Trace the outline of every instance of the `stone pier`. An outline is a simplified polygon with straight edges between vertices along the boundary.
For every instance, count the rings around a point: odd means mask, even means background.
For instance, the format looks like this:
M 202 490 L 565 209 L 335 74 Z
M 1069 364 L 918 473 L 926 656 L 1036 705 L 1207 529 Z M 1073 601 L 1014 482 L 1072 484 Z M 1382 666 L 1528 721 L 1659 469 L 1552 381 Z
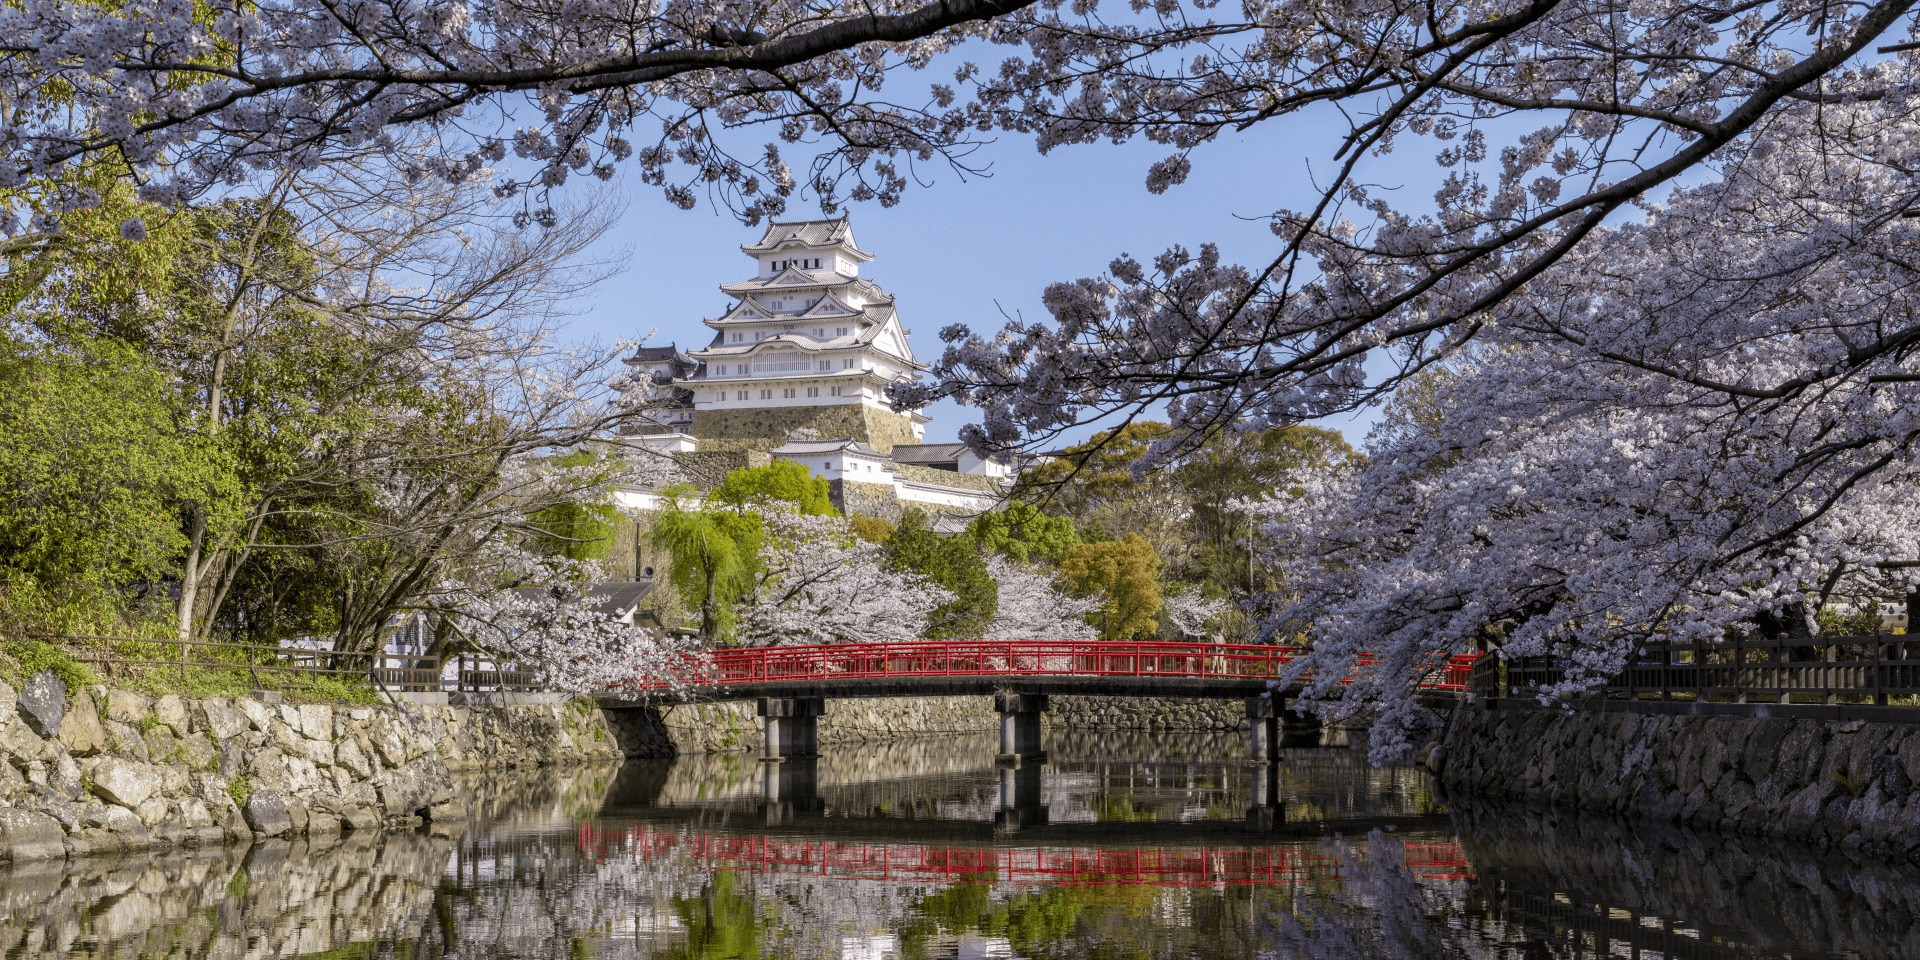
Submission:
M 1270 696 L 1246 698 L 1245 705 L 1250 730 L 1249 751 L 1249 760 L 1256 763 L 1264 763 L 1274 758 L 1279 739 L 1278 703 Z
M 1043 695 L 1003 692 L 994 694 L 995 709 L 999 716 L 999 747 L 997 760 L 1003 764 L 1044 763 L 1045 754 L 1041 744 L 1042 716 L 1047 709 L 1048 697 Z
M 1284 814 L 1279 795 L 1279 774 L 1277 761 L 1260 760 L 1253 763 L 1249 808 L 1245 814 L 1248 826 L 1259 830 L 1271 830 L 1284 822 Z
M 821 697 L 801 697 L 797 698 L 759 698 L 757 715 L 762 719 L 763 736 L 761 760 L 774 761 L 817 758 L 819 751 L 818 720 L 825 715 L 825 699 Z

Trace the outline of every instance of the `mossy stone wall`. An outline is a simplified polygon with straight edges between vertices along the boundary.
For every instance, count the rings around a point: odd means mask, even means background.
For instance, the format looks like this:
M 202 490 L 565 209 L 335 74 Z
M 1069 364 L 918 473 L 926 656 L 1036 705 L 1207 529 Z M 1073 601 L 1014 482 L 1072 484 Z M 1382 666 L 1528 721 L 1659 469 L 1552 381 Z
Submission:
M 896 444 L 917 444 L 908 416 L 881 411 L 861 403 L 826 406 L 799 406 L 747 409 L 695 410 L 691 433 L 700 441 L 700 451 L 769 450 L 784 444 L 795 430 L 813 429 L 820 439 L 854 439 L 886 454 Z

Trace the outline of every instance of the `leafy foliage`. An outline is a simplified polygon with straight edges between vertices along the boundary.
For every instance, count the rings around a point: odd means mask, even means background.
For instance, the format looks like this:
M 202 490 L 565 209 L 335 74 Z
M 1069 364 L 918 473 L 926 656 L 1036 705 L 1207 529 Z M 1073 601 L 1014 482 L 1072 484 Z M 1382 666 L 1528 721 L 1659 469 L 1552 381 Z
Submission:
M 1123 540 L 1082 544 L 1069 549 L 1061 564 L 1061 571 L 1077 595 L 1101 597 L 1101 607 L 1089 615 L 1104 640 L 1123 640 L 1155 632 L 1164 597 L 1158 577 L 1160 565 L 1158 556 L 1144 537 L 1134 533 Z
M 804 515 L 837 516 L 838 512 L 831 503 L 829 485 L 825 478 L 814 476 L 805 465 L 792 461 L 780 460 L 763 467 L 739 468 L 729 472 L 708 497 L 711 502 L 741 509 L 760 499 L 791 503 Z
M 982 636 L 995 617 L 998 607 L 998 590 L 979 545 L 966 535 L 943 536 L 933 531 L 925 512 L 909 509 L 885 544 L 890 566 L 895 569 L 917 573 L 953 594 L 953 599 L 933 611 L 929 618 L 927 639 L 976 639 Z
M 761 516 L 755 512 L 714 509 L 686 509 L 674 499 L 654 519 L 649 535 L 653 543 L 667 550 L 671 558 L 668 576 L 680 596 L 698 603 L 701 637 L 709 642 L 718 642 L 731 634 L 739 598 L 753 590 L 765 530 Z
M 1057 565 L 1069 549 L 1080 542 L 1072 521 L 1064 517 L 1049 516 L 1030 503 L 1013 501 L 1003 510 L 984 513 L 969 525 L 967 534 L 987 550 L 996 551 L 1020 562 L 1044 560 Z

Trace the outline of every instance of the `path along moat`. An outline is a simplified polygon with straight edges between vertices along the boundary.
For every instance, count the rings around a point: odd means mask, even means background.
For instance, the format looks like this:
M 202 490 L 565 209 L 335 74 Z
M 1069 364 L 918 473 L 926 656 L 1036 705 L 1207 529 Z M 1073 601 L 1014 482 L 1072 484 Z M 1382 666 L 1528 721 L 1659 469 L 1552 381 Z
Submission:
M 993 735 L 826 748 L 809 769 L 788 770 L 773 785 L 750 754 L 712 754 L 597 768 L 505 772 L 464 781 L 472 820 L 419 830 L 0 867 L 0 955 L 10 958 L 556 958 L 1138 958 L 1920 957 L 1920 869 L 1786 844 L 1447 801 L 1418 769 L 1367 767 L 1354 746 L 1288 746 L 1273 767 L 1247 763 L 1243 736 L 1117 734 L 1053 736 L 1045 765 L 1014 772 L 996 768 Z

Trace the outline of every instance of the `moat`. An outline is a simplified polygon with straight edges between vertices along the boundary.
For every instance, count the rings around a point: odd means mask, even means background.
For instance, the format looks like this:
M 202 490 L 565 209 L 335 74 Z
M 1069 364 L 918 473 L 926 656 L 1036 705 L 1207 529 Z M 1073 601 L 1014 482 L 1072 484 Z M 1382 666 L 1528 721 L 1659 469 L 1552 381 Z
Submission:
M 924 958 L 1245 958 L 1920 957 L 1920 868 L 1784 843 L 1532 812 L 1445 797 L 1420 769 L 1368 767 L 1353 745 L 1288 744 L 1272 766 L 1247 763 L 1244 737 L 1131 733 L 1052 735 L 1045 765 L 996 769 L 991 734 L 833 747 L 772 777 L 750 754 L 710 754 L 598 767 L 512 771 L 462 780 L 471 820 L 409 830 L 0 867 L 0 956 L 21 957 L 634 958 L 902 960 Z

